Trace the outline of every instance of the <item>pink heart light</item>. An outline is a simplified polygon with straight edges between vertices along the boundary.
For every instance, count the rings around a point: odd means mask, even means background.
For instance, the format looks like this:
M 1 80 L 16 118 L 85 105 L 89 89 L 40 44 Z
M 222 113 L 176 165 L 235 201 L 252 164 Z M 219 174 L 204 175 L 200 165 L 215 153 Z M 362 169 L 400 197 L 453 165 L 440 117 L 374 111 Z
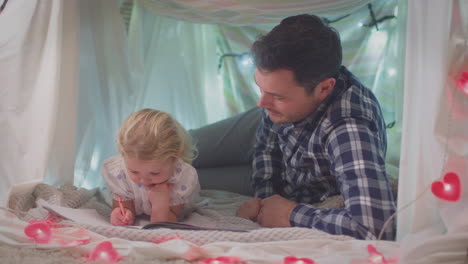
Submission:
M 238 257 L 234 256 L 219 256 L 221 257 L 213 258 L 209 258 L 203 259 L 199 262 L 206 264 L 242 264 L 246 263 L 245 261 Z
M 42 244 L 46 244 L 50 242 L 52 235 L 51 228 L 49 224 L 45 222 L 43 222 L 31 221 L 28 226 L 25 227 L 24 231 L 25 235 L 31 238 L 37 243 Z
M 367 262 L 371 264 L 388 264 L 397 263 L 398 261 L 398 259 L 396 258 L 392 258 L 386 259 L 382 253 L 378 251 L 377 250 L 372 244 L 368 244 L 367 248 L 369 255 Z
M 459 200 L 461 196 L 461 185 L 459 177 L 456 173 L 452 172 L 447 172 L 444 177 L 442 181 L 434 181 L 431 186 L 431 190 L 434 195 L 440 199 L 451 202 L 455 202 Z
M 119 254 L 114 248 L 111 242 L 109 241 L 104 241 L 96 246 L 89 256 L 87 262 L 90 262 L 99 260 L 110 264 L 119 262 L 121 258 Z
M 284 264 L 316 264 L 316 262 L 308 258 L 297 258 L 293 256 L 288 256 L 284 258 L 283 263 Z
M 456 84 L 457 89 L 466 95 L 468 95 L 468 72 L 463 72 L 461 76 L 458 80 Z

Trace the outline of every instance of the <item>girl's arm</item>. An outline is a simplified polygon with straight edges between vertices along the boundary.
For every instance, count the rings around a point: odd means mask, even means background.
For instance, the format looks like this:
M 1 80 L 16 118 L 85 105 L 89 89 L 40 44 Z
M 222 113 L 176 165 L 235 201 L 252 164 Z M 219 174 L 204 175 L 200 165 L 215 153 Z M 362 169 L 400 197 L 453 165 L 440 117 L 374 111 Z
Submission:
M 184 206 L 182 203 L 181 205 L 173 206 L 168 206 L 170 205 L 164 206 L 154 206 L 152 207 L 151 220 L 152 223 L 157 222 L 177 222 L 177 218 L 180 213 L 181 213 Z
M 181 213 L 184 207 L 184 204 L 179 204 L 181 205 L 171 206 L 170 208 L 171 214 L 175 220 L 173 221 L 176 222 L 178 217 Z

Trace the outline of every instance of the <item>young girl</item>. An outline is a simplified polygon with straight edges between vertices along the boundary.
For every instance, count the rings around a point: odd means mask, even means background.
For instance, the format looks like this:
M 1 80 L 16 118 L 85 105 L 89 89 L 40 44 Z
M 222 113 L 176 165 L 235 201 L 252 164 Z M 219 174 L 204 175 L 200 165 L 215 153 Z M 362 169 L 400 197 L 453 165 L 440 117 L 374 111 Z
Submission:
M 196 170 L 189 164 L 194 156 L 194 148 L 191 143 L 190 137 L 181 125 L 167 113 L 151 109 L 144 109 L 130 115 L 124 122 L 117 134 L 117 141 L 120 155 L 112 157 L 105 161 L 102 167 L 102 174 L 112 195 L 113 202 L 110 220 L 113 225 L 132 225 L 136 216 L 142 214 L 150 215 L 151 222 L 169 221 L 174 222 L 182 215 L 183 209 L 190 209 L 199 193 L 200 187 Z M 124 209 L 120 208 L 119 199 Z

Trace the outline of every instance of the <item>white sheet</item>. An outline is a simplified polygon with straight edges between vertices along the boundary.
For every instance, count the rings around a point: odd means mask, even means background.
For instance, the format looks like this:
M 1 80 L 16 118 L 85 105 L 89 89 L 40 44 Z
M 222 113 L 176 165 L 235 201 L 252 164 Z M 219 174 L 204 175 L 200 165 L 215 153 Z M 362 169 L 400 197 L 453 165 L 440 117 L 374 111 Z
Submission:
M 432 238 L 428 239 L 428 234 L 422 233 L 415 233 L 408 236 L 401 242 L 383 241 L 364 241 L 342 236 L 335 236 L 308 229 L 298 228 L 260 229 L 251 231 L 250 235 L 226 234 L 235 232 L 219 232 L 215 234 L 211 231 L 178 231 L 164 229 L 160 231 L 157 241 L 162 243 L 157 244 L 146 241 L 133 241 L 116 237 L 106 236 L 101 232 L 93 232 L 90 228 L 76 237 L 89 236 L 90 244 L 74 247 L 66 247 L 56 243 L 45 245 L 37 245 L 25 236 L 23 231 L 27 224 L 10 213 L 2 212 L 0 216 L 0 243 L 19 248 L 67 249 L 64 254 L 85 261 L 90 251 L 99 243 L 105 241 L 111 241 L 115 248 L 123 257 L 121 263 L 132 263 L 144 260 L 157 259 L 163 261 L 168 259 L 179 260 L 183 259 L 188 250 L 193 247 L 200 247 L 208 254 L 204 257 L 236 256 L 250 263 L 282 263 L 283 258 L 287 256 L 294 256 L 298 258 L 311 258 L 319 264 L 335 263 L 364 264 L 370 258 L 366 245 L 373 244 L 386 259 L 398 258 L 400 264 L 418 263 L 431 264 L 463 264 L 466 258 L 466 252 L 468 248 L 468 226 L 462 226 L 449 233 L 441 235 L 432 234 Z M 213 210 L 211 216 L 213 222 L 220 221 L 222 225 L 227 220 L 231 220 L 231 225 L 235 224 L 229 216 L 234 214 L 233 210 L 245 196 L 219 191 L 204 191 L 206 210 Z M 76 200 L 89 206 L 88 200 L 92 200 L 96 193 L 82 190 L 76 191 L 66 187 L 67 198 L 57 196 L 57 192 L 50 192 L 46 195 L 54 201 L 65 205 Z M 147 238 L 151 231 L 143 230 L 128 230 L 124 228 L 119 228 L 122 237 L 126 232 L 139 232 L 138 237 Z M 76 225 L 59 227 L 55 232 L 70 232 L 77 229 Z M 41 196 L 51 188 L 41 185 L 39 190 L 35 190 L 35 194 Z M 199 214 L 197 221 L 210 215 Z M 171 237 L 179 238 L 161 242 Z M 241 220 L 237 224 L 247 224 Z M 285 239 L 278 240 L 278 236 Z

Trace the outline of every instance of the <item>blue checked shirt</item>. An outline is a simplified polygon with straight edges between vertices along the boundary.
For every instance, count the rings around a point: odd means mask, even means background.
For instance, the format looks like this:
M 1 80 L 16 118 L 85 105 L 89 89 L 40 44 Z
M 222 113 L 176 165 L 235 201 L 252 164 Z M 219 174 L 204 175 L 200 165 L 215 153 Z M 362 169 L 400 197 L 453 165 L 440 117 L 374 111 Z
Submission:
M 257 131 L 255 151 L 253 163 L 253 183 L 256 196 L 262 198 L 277 194 L 298 203 L 290 217 L 291 226 L 314 228 L 333 234 L 350 236 L 361 239 L 376 239 L 382 229 L 384 222 L 395 212 L 395 205 L 386 174 L 385 168 L 386 136 L 385 126 L 380 107 L 372 92 L 361 84 L 346 68 L 342 67 L 334 89 L 323 103 L 305 119 L 296 123 L 280 124 L 273 124 L 264 111 L 261 123 Z M 323 201 L 327 198 L 339 194 L 343 196 L 345 208 L 315 208 L 312 204 Z M 394 222 L 385 229 L 382 239 L 394 240 L 396 228 Z

